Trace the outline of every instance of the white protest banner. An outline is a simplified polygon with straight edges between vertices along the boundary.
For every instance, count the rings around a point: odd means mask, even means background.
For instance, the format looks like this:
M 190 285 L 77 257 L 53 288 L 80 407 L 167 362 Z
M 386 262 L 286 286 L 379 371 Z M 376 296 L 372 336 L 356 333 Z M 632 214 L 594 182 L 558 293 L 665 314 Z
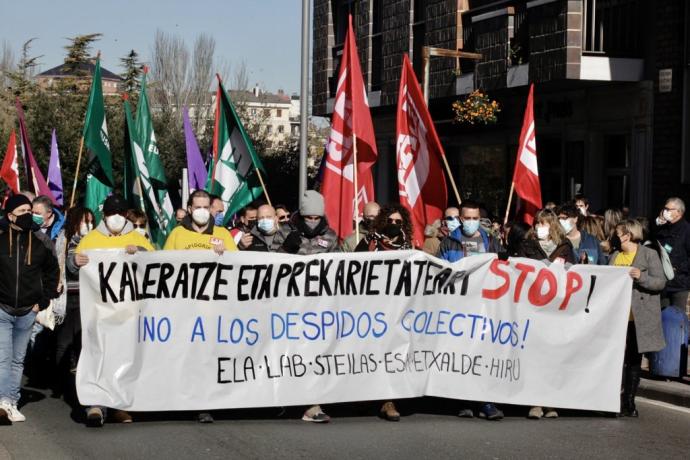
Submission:
M 577 265 L 570 268 L 526 259 L 497 260 L 494 255 L 477 255 L 452 265 L 418 251 L 399 251 L 311 256 L 238 252 L 218 256 L 209 251 L 162 251 L 129 255 L 120 252 L 90 251 L 90 262 L 81 269 L 80 286 L 83 345 L 76 378 L 80 403 L 139 411 L 186 410 L 295 405 L 432 396 L 516 404 L 618 412 L 622 362 L 631 296 L 631 280 L 624 268 Z

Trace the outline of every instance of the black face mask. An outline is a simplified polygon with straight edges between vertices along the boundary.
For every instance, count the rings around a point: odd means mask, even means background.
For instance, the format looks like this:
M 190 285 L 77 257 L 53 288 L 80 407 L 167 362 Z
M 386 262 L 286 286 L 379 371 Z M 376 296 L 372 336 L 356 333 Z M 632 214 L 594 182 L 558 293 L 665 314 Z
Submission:
M 368 231 L 372 229 L 374 225 L 375 219 L 370 219 L 364 218 L 362 221 L 362 226 Z
M 394 240 L 402 235 L 402 230 L 401 225 L 397 224 L 393 224 L 389 223 L 383 229 L 382 234 L 390 240 Z
M 621 242 L 620 238 L 616 235 L 614 233 L 610 239 L 611 248 L 613 251 L 617 251 L 621 250 Z
M 256 219 L 254 220 L 248 220 L 247 227 L 247 228 L 251 230 L 252 229 L 256 226 L 257 221 Z
M 18 227 L 23 231 L 27 231 L 31 229 L 33 225 L 32 213 L 26 213 L 16 217 L 14 224 Z

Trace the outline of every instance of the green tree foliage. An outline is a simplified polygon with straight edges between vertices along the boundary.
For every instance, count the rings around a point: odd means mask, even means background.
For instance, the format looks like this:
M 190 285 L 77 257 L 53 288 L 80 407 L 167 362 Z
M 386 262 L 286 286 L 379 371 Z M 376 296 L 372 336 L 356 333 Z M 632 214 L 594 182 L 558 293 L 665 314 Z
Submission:
M 127 56 L 120 58 L 120 65 L 125 71 L 120 75 L 123 79 L 123 91 L 127 93 L 132 97 L 140 91 L 141 86 L 140 81 L 142 73 L 142 65 L 139 59 L 139 55 L 135 50 L 131 50 Z

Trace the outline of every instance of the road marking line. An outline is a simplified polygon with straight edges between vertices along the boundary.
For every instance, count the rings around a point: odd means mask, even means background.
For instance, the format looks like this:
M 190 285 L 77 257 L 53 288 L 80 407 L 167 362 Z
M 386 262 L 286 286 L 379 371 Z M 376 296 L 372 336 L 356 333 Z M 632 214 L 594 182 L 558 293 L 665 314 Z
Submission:
M 690 414 L 690 408 L 683 407 L 664 402 L 660 401 L 653 400 L 641 397 L 635 397 L 636 401 L 644 402 L 645 403 L 673 410 L 687 414 Z

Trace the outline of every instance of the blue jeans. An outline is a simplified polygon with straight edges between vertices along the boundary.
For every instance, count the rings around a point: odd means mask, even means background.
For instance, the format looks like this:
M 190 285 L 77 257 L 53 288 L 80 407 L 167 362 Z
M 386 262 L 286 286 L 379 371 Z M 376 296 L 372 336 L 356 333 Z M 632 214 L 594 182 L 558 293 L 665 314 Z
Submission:
M 20 397 L 20 389 L 25 357 L 36 315 L 33 311 L 23 316 L 13 316 L 0 309 L 0 400 L 5 400 L 16 404 Z

